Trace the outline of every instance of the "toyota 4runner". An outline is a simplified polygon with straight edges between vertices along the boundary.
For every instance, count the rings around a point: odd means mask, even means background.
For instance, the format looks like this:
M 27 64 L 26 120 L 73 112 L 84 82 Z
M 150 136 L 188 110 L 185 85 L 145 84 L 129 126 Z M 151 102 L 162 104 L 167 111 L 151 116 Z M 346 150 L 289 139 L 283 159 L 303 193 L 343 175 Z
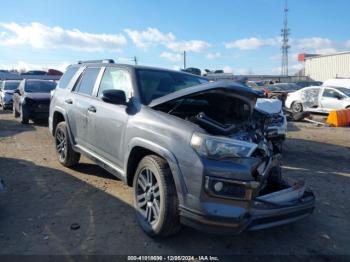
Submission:
M 232 81 L 209 82 L 204 78 L 183 72 L 139 66 L 116 64 L 111 60 L 81 62 L 68 67 L 53 94 L 50 106 L 49 127 L 54 138 L 59 163 L 69 167 L 77 164 L 81 154 L 90 158 L 133 188 L 134 204 L 138 221 L 145 232 L 152 236 L 166 236 L 176 233 L 182 224 L 211 232 L 238 233 L 244 230 L 255 230 L 285 224 L 304 218 L 313 212 L 315 199 L 313 193 L 307 190 L 302 181 L 289 186 L 281 177 L 280 156 L 269 137 L 269 115 L 254 108 L 259 93 L 248 87 Z

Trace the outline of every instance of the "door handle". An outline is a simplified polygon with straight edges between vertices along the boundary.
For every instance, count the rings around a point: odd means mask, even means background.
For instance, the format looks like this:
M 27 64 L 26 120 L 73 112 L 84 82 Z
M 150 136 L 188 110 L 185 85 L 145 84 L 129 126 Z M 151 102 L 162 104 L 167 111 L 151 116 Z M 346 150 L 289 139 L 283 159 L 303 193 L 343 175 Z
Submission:
M 71 99 L 66 99 L 65 102 L 67 104 L 73 104 L 73 100 Z
M 89 106 L 88 111 L 94 113 L 96 113 L 96 107 L 92 106 Z

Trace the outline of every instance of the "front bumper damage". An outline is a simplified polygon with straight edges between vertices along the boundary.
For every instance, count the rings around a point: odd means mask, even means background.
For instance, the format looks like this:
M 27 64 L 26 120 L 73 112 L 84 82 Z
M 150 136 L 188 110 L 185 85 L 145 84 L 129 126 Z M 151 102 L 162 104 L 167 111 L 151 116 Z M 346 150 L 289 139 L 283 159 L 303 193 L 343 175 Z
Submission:
M 294 222 L 303 219 L 312 214 L 315 207 L 315 199 L 314 195 L 311 191 L 307 190 L 304 184 L 298 182 L 292 186 L 285 184 L 280 185 L 282 189 L 262 196 L 254 197 L 254 193 L 250 194 L 251 198 L 248 201 L 249 194 L 245 195 L 245 199 L 241 201 L 241 205 L 233 205 L 229 200 L 214 202 L 206 202 L 202 204 L 202 212 L 197 212 L 181 207 L 181 219 L 182 223 L 189 226 L 206 232 L 220 234 L 226 234 L 230 235 L 240 233 L 245 230 L 258 230 L 282 225 Z

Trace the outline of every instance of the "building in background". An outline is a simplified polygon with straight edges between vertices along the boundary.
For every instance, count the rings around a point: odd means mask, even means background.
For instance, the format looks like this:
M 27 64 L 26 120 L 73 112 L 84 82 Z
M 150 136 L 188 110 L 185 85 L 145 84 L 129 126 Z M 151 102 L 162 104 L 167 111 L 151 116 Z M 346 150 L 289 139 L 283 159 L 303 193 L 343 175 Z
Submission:
M 346 52 L 343 52 L 331 54 L 322 55 L 308 54 L 300 54 L 298 58 L 299 62 L 304 61 L 305 65 L 305 76 L 313 80 L 319 81 L 323 81 L 334 78 L 350 78 L 350 51 Z

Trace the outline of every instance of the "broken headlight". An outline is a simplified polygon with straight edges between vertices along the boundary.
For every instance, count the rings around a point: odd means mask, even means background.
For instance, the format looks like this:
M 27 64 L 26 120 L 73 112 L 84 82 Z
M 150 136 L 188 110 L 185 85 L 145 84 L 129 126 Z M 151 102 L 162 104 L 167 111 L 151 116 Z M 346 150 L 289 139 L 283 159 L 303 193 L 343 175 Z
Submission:
M 254 151 L 257 147 L 257 144 L 252 143 L 238 140 L 224 137 L 213 136 L 197 133 L 193 133 L 191 141 L 191 145 L 198 154 L 205 157 L 216 159 L 220 159 L 234 157 L 249 157 Z

